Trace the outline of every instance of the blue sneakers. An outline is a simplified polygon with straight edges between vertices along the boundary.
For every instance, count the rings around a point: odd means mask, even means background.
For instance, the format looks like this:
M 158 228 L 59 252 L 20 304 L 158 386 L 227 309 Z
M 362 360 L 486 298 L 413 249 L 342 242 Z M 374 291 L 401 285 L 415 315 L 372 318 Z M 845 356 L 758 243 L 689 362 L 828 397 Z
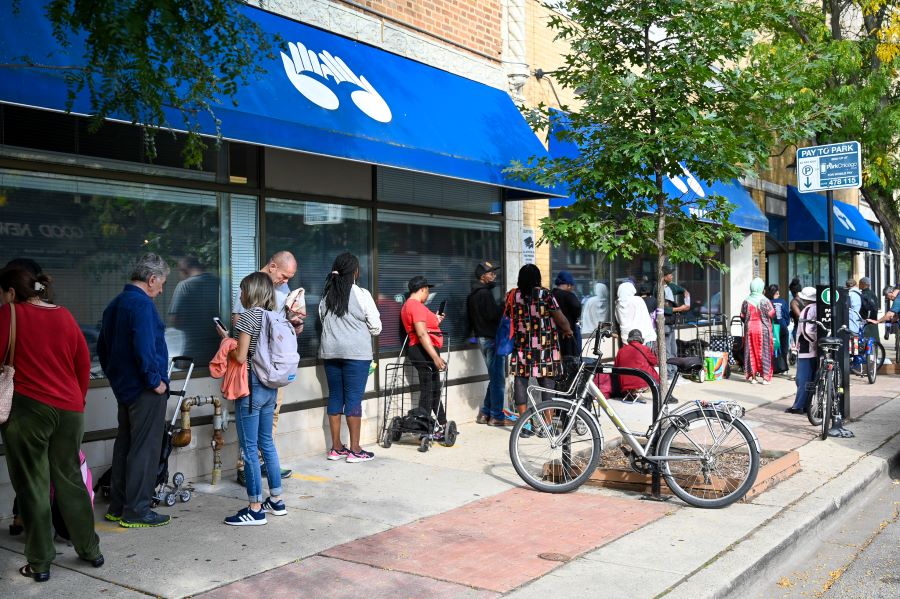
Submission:
M 274 501 L 270 496 L 262 504 L 261 511 L 277 516 L 282 516 L 287 514 L 286 508 L 283 500 Z
M 266 515 L 264 509 L 255 512 L 248 507 L 245 507 L 233 516 L 226 517 L 224 521 L 227 525 L 238 526 L 255 526 L 267 524 Z

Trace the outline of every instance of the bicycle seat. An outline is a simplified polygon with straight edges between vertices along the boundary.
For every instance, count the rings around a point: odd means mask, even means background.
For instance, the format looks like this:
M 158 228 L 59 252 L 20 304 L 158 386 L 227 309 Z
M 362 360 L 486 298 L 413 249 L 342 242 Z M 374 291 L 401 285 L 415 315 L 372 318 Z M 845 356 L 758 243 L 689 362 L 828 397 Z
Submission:
M 818 346 L 842 346 L 844 342 L 841 338 L 835 337 L 825 337 L 818 340 Z
M 697 357 L 676 357 L 667 359 L 667 364 L 675 366 L 681 374 L 693 374 L 694 372 L 703 368 L 703 362 L 701 358 Z

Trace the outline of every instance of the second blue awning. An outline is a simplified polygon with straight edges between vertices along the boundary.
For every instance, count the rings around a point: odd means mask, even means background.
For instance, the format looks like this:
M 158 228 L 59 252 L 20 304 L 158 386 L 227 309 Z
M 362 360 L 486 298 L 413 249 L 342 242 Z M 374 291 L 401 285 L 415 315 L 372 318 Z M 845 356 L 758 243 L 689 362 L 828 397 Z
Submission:
M 715 182 L 711 185 L 704 185 L 685 169 L 684 175 L 673 179 L 668 177 L 663 179 L 663 189 L 670 197 L 689 202 L 715 194 L 725 198 L 736 207 L 729 218 L 731 222 L 740 228 L 748 231 L 767 232 L 769 228 L 768 220 L 758 207 L 749 192 L 736 180 Z M 550 156 L 554 158 L 577 158 L 580 150 L 574 142 L 558 140 L 555 132 L 566 125 L 566 117 L 559 117 L 553 121 L 548 143 Z M 570 207 L 575 201 L 575 197 L 550 198 L 550 208 Z M 687 204 L 684 208 L 685 214 L 692 214 L 692 208 Z
M 827 197 L 818 194 L 800 193 L 795 186 L 787 186 L 788 204 L 788 242 L 827 242 Z M 836 244 L 869 251 L 882 251 L 883 245 L 872 227 L 856 207 L 842 202 L 834 201 L 834 238 Z
M 535 184 L 512 179 L 503 172 L 515 160 L 525 162 L 532 156 L 546 156 L 546 151 L 506 92 L 250 6 L 241 8 L 273 40 L 277 34 L 283 41 L 269 59 L 259 52 L 258 65 L 266 72 L 239 89 L 234 100 L 215 107 L 223 138 L 427 173 L 504 187 L 509 198 L 547 197 L 549 191 Z M 84 45 L 79 39 L 64 49 L 56 42 L 42 2 L 21 2 L 17 14 L 11 9 L 11 0 L 0 0 L 0 63 L 21 64 L 24 55 L 42 66 L 7 67 L 0 79 L 0 102 L 65 111 L 67 96 L 65 72 L 84 64 Z M 71 112 L 90 115 L 91 107 L 86 91 L 74 99 Z M 201 117 L 202 133 L 215 134 L 215 123 L 205 114 Z M 169 111 L 169 120 L 176 129 L 183 123 L 179 113 Z

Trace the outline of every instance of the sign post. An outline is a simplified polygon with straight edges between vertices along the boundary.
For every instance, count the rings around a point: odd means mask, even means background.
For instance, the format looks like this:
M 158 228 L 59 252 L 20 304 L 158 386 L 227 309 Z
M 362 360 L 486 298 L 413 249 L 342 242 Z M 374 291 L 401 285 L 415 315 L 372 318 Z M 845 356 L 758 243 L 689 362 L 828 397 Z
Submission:
M 835 336 L 838 328 L 842 323 L 838 317 L 837 300 L 837 289 L 836 254 L 834 238 L 834 205 L 833 190 L 848 188 L 858 189 L 862 184 L 861 151 L 859 141 L 845 142 L 797 149 L 796 159 L 797 171 L 797 188 L 802 194 L 826 190 L 827 231 L 829 250 L 829 288 L 835 292 L 829 293 L 829 313 L 831 317 L 831 335 Z M 841 384 L 844 390 L 841 409 L 843 417 L 849 418 L 850 414 L 849 352 L 848 342 L 843 349 Z

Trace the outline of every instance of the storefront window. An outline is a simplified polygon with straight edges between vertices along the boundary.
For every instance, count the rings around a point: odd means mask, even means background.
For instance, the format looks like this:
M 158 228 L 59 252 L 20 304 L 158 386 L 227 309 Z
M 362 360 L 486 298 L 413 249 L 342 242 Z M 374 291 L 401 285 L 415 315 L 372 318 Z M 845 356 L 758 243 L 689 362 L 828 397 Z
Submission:
M 790 257 L 790 264 L 791 276 L 799 278 L 802 286 L 815 286 L 820 284 L 825 285 L 829 283 L 829 259 L 826 245 L 826 252 L 817 254 L 799 251 L 791 252 Z M 840 251 L 836 257 L 837 286 L 842 286 L 852 273 L 852 252 Z
M 0 265 L 18 256 L 34 259 L 53 280 L 54 301 L 72 311 L 87 340 L 92 359 L 92 377 L 103 377 L 96 354 L 96 346 L 103 309 L 128 281 L 132 261 L 143 252 L 156 252 L 168 260 L 172 268 L 164 293 L 155 301 L 168 326 L 166 333 L 170 354 L 189 354 L 197 364 L 207 364 L 219 342 L 211 320 L 219 312 L 220 286 L 219 282 L 220 260 L 219 212 L 216 193 L 78 177 L 0 170 Z
M 610 322 L 612 318 L 611 311 L 615 304 L 615 295 L 610 293 L 609 287 L 610 279 L 610 262 L 600 253 L 583 250 L 571 249 L 565 243 L 551 249 L 551 257 L 552 273 L 543 273 L 546 287 L 551 287 L 559 271 L 564 270 L 569 271 L 575 280 L 575 294 L 582 300 L 582 331 L 586 334 L 594 331 L 599 323 Z
M 359 285 L 371 291 L 371 266 L 369 254 L 370 238 L 370 210 L 366 208 L 280 199 L 267 199 L 265 205 L 265 248 L 268 255 L 284 250 L 291 251 L 298 261 L 297 275 L 287 284 L 292 288 L 304 287 L 308 314 L 303 334 L 299 338 L 299 350 L 301 358 L 316 358 L 321 332 L 321 323 L 318 317 L 318 307 L 326 278 L 330 272 L 335 257 L 344 252 L 351 252 L 359 258 L 361 269 Z
M 474 271 L 478 262 L 485 260 L 501 263 L 501 222 L 427 215 L 379 209 L 377 229 L 378 265 L 378 295 L 376 299 L 383 322 L 383 331 L 378 342 L 381 351 L 395 351 L 400 349 L 406 336 L 398 318 L 407 290 L 407 280 L 419 274 L 437 285 L 426 303 L 433 310 L 437 310 L 441 302 L 446 300 L 446 317 L 441 327 L 447 341 L 456 346 L 466 341 L 470 334 L 466 316 L 466 299 L 474 279 Z M 505 284 L 500 276 L 495 290 L 498 301 Z

